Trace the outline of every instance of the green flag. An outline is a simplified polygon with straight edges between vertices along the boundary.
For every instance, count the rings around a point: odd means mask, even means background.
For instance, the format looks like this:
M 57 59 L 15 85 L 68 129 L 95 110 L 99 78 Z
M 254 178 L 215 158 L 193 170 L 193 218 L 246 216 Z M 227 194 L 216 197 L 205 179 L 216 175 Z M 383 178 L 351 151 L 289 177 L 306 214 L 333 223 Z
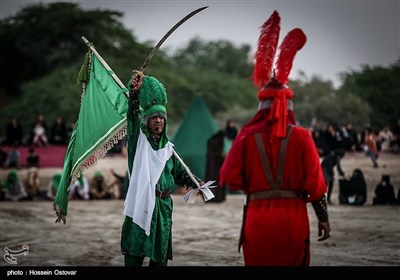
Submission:
M 57 222 L 63 221 L 65 224 L 65 218 L 67 214 L 69 187 L 81 174 L 84 170 L 93 165 L 106 154 L 109 149 L 116 143 L 126 135 L 126 115 L 128 108 L 127 88 L 122 88 L 112 77 L 113 72 L 106 69 L 96 55 L 89 51 L 89 59 L 86 58 L 87 65 L 81 69 L 89 69 L 88 75 L 82 75 L 82 70 L 78 78 L 85 77 L 83 81 L 83 91 L 79 116 L 69 142 L 65 157 L 62 176 L 57 191 L 54 204 L 54 209 L 58 217 Z

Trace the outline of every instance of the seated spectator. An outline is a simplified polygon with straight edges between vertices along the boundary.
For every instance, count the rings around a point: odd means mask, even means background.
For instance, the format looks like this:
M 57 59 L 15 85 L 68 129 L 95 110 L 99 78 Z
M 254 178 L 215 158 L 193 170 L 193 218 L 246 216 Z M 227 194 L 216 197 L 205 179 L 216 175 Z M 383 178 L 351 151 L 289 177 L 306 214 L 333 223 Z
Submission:
M 5 196 L 6 192 L 5 188 L 5 184 L 2 179 L 1 177 L 0 179 L 0 201 L 1 201 L 5 200 Z
M 38 168 L 34 167 L 32 167 L 28 170 L 27 175 L 27 176 L 25 184 L 25 188 L 29 197 L 32 199 L 38 195 L 40 190 L 40 181 L 39 172 Z
M 38 154 L 35 151 L 33 147 L 30 147 L 28 150 L 27 158 L 26 159 L 28 168 L 33 167 L 39 167 L 40 158 Z
M 90 198 L 93 199 L 111 199 L 113 195 L 109 192 L 109 188 L 106 184 L 104 177 L 101 172 L 97 171 L 94 175 L 90 183 Z
M 375 191 L 375 196 L 373 199 L 373 205 L 382 205 L 389 204 L 391 205 L 396 203 L 396 201 L 394 189 L 393 185 L 390 182 L 390 176 L 388 175 L 382 175 L 382 179 L 380 183 L 376 186 Z
M 6 167 L 11 168 L 20 168 L 20 162 L 21 154 L 19 150 L 18 149 L 16 144 L 14 144 L 14 146 L 10 149 L 6 164 Z
M 119 190 L 118 194 L 119 192 L 118 198 L 123 199 L 125 200 L 129 185 L 129 176 L 127 171 L 125 175 L 125 176 L 120 175 L 115 172 L 114 169 L 110 169 L 111 174 L 113 175 L 115 179 L 113 183 Z
M 44 115 L 42 113 L 38 113 L 36 117 L 36 121 L 32 124 L 31 129 L 31 143 L 35 145 L 36 146 L 46 146 L 48 142 L 48 135 L 49 133 L 47 123 L 46 123 Z
M 399 187 L 397 195 L 397 204 L 399 204 L 400 206 L 400 187 Z
M 75 199 L 84 200 L 89 200 L 90 198 L 89 188 L 90 188 L 87 177 L 85 175 L 81 174 L 81 175 L 72 185 L 71 183 L 70 189 L 69 198 L 73 200 Z
M 358 205 L 362 205 L 366 202 L 367 198 L 367 188 L 363 173 L 360 169 L 355 169 L 350 180 L 343 179 L 338 181 L 340 185 L 339 192 L 339 203 L 342 204 Z
M 46 134 L 46 130 L 42 124 L 39 123 L 35 125 L 33 129 L 34 136 L 33 137 L 33 144 L 36 146 L 41 147 L 45 147 L 48 143 L 48 139 Z
M 51 181 L 49 182 L 48 189 L 46 195 L 46 199 L 50 200 L 54 200 L 55 197 L 57 192 L 58 186 L 60 182 L 62 174 L 60 173 L 55 173 L 52 177 Z
M 5 188 L 4 186 L 5 194 L 5 200 L 19 201 L 24 200 L 29 200 L 28 194 L 26 192 L 25 188 L 23 184 L 19 178 L 17 172 L 13 170 L 8 173 L 5 183 Z

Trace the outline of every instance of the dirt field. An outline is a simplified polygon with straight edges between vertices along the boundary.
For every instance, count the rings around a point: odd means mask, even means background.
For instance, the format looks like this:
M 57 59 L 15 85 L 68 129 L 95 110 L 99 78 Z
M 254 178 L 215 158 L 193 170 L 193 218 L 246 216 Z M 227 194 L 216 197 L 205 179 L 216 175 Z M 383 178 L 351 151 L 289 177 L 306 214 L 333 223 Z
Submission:
M 123 266 L 123 258 L 120 252 L 120 234 L 123 217 L 123 200 L 114 200 L 110 201 L 71 201 L 66 225 L 54 224 L 55 216 L 52 209 L 52 201 L 16 202 L 0 202 L 0 248 L 4 254 L 4 249 L 20 250 L 25 243 L 29 246 L 29 254 L 16 256 L 18 262 L 15 266 Z M 347 176 L 357 167 L 363 170 L 368 186 L 368 199 L 366 205 L 359 207 L 338 205 L 337 198 L 338 186 L 336 182 L 333 194 L 333 205 L 329 206 L 330 221 L 332 229 L 331 238 L 323 242 L 317 242 L 316 219 L 310 204 L 309 206 L 311 233 L 311 266 L 400 266 L 400 206 L 372 206 L 373 190 L 383 174 L 389 174 L 397 192 L 400 185 L 400 156 L 382 154 L 379 159 L 380 168 L 373 169 L 370 160 L 362 154 L 347 155 L 341 162 Z M 242 255 L 237 252 L 237 242 L 241 221 L 243 195 L 228 195 L 226 201 L 219 203 L 204 203 L 199 195 L 194 204 L 185 204 L 182 195 L 177 194 L 172 197 L 174 201 L 173 228 L 173 241 L 174 259 L 168 265 L 173 266 L 243 266 Z M 115 157 L 102 159 L 94 169 L 86 171 L 89 176 L 97 170 L 101 170 L 107 175 L 111 166 L 122 175 L 127 159 Z M 57 169 L 47 169 L 40 172 L 45 182 Z M 11 266 L 2 257 L 0 266 Z M 21 170 L 21 174 L 27 171 Z

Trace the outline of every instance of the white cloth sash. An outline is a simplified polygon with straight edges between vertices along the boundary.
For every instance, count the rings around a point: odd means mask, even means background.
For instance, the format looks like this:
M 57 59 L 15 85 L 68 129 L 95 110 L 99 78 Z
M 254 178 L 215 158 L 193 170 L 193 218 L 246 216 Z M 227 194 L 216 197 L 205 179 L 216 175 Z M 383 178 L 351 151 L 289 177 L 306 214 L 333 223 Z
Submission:
M 140 130 L 136 151 L 129 183 L 129 187 L 124 204 L 124 214 L 127 216 L 132 218 L 133 222 L 145 230 L 146 235 L 150 236 L 150 230 L 152 217 L 155 205 L 155 187 L 159 179 L 167 161 L 173 155 L 173 144 L 169 141 L 164 148 L 158 150 L 154 150 L 142 131 Z

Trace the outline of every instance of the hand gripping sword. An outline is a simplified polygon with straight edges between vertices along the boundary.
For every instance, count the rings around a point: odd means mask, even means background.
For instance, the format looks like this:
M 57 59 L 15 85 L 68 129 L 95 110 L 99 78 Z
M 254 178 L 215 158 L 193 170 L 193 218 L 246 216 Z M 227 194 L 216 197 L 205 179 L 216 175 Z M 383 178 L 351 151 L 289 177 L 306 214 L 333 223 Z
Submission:
M 138 73 L 139 75 L 143 75 L 143 72 L 153 58 L 160 47 L 169 36 L 181 25 L 190 18 L 204 9 L 209 8 L 207 6 L 196 9 L 187 15 L 174 25 L 161 39 L 153 49 L 147 57 L 140 69 Z M 178 155 L 174 149 L 173 152 L 174 155 L 182 165 L 185 169 L 189 176 L 196 185 L 198 189 L 194 190 L 194 196 L 193 194 L 189 200 L 189 197 L 184 199 L 190 203 L 194 203 L 194 198 L 198 191 L 202 191 L 204 198 L 206 201 L 214 197 L 213 193 L 207 188 L 215 186 L 209 186 L 214 182 L 207 182 L 204 186 L 204 188 L 201 188 L 200 184 L 195 178 L 193 174 L 188 167 Z M 137 75 L 137 80 L 139 77 Z
M 138 73 L 136 79 L 139 79 L 139 76 L 143 76 L 143 72 L 149 64 L 161 46 L 170 35 L 181 25 L 190 18 L 204 9 L 209 8 L 207 6 L 196 9 L 187 15 L 174 25 L 161 39 L 149 54 L 141 67 L 139 71 L 134 71 Z M 202 188 L 195 178 L 193 174 L 188 167 L 173 149 L 173 154 L 180 162 L 187 172 L 189 176 L 196 185 L 197 189 L 193 190 L 195 195 L 198 191 L 202 191 L 204 198 L 207 201 L 215 196 L 207 189 L 215 186 L 210 186 L 212 182 L 207 182 L 204 186 L 204 188 Z M 112 70 L 108 65 L 86 38 L 82 36 L 82 39 L 98 58 L 103 65 L 107 70 Z M 117 83 L 123 88 L 125 87 L 118 77 L 114 73 L 111 75 Z M 194 194 L 191 198 L 184 199 L 192 203 L 194 202 Z M 126 91 L 125 94 L 129 94 Z

